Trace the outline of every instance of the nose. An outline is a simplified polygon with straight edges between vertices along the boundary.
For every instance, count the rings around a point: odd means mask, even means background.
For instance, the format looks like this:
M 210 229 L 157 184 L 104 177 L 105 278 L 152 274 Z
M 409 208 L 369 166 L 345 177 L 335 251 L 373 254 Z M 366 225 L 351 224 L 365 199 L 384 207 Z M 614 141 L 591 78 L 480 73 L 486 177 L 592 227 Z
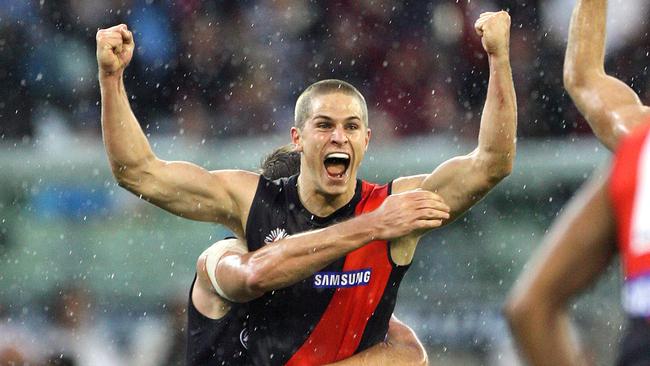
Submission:
M 336 144 L 340 145 L 345 144 L 348 140 L 347 135 L 343 126 L 341 125 L 337 125 L 334 129 L 331 135 L 331 141 Z

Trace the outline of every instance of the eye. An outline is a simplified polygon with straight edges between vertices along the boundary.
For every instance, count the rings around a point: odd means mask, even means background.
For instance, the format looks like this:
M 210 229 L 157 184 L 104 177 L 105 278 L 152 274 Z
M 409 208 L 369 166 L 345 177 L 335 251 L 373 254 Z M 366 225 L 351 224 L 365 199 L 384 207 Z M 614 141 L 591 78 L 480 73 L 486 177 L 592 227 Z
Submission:
M 346 128 L 349 130 L 357 130 L 359 129 L 359 125 L 355 123 L 350 123 L 346 125 Z
M 331 123 L 324 121 L 319 121 L 321 122 L 316 122 L 316 128 L 321 129 L 328 129 L 330 127 Z

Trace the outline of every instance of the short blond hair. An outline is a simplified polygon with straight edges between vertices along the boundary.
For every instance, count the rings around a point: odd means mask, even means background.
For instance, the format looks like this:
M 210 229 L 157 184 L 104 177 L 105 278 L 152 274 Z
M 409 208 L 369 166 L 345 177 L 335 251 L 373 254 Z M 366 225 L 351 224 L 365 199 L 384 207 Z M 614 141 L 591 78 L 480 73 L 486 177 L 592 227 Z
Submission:
M 335 93 L 341 93 L 356 97 L 360 104 L 362 109 L 362 119 L 367 128 L 368 124 L 368 111 L 365 99 L 361 93 L 351 83 L 336 79 L 325 79 L 312 84 L 301 93 L 297 100 L 294 113 L 294 126 L 298 128 L 302 128 L 305 122 L 311 115 L 311 103 L 314 96 Z

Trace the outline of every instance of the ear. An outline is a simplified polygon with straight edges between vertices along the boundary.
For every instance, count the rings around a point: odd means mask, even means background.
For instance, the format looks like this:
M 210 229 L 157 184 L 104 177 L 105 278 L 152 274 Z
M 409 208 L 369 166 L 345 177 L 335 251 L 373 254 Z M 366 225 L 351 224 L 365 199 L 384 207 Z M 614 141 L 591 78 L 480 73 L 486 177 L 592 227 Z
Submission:
M 369 145 L 369 143 L 371 136 L 371 129 L 369 128 L 367 128 L 367 134 L 365 138 L 365 146 L 364 150 L 366 150 L 366 152 Z
M 292 127 L 290 132 L 291 134 L 291 138 L 292 142 L 295 146 L 295 150 L 293 151 L 299 152 L 303 152 L 303 148 L 301 142 L 300 130 L 296 127 L 294 127 L 296 126 Z

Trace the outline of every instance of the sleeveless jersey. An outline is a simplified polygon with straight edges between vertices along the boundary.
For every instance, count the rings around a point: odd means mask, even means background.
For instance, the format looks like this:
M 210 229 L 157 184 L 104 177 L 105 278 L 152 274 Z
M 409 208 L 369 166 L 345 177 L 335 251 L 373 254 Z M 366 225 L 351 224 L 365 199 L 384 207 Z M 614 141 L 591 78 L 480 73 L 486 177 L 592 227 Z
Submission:
M 231 308 L 225 316 L 219 319 L 211 319 L 206 317 L 195 308 L 192 301 L 192 293 L 196 278 L 196 274 L 190 290 L 188 309 L 187 365 L 194 366 L 212 365 L 217 366 L 244 366 L 249 365 L 244 344 L 246 343 L 245 313 L 246 307 L 241 304 L 233 303 Z
M 650 317 L 650 124 L 636 130 L 621 143 L 615 155 L 610 178 L 610 194 L 617 223 L 618 243 L 623 265 L 625 280 L 623 291 L 623 307 L 629 315 L 635 317 Z
M 268 293 L 248 304 L 248 322 L 249 336 L 248 349 L 251 365 L 318 365 L 341 360 L 384 340 L 390 317 L 394 309 L 398 287 L 408 266 L 398 266 L 390 258 L 389 241 L 373 241 L 332 263 L 310 277 L 291 286 Z M 253 251 L 268 243 L 290 235 L 325 227 L 377 208 L 390 193 L 391 184 L 381 186 L 357 180 L 354 198 L 346 205 L 327 217 L 314 216 L 304 208 L 298 196 L 297 185 L 297 176 L 271 181 L 261 176 L 247 222 L 246 235 L 249 250 Z

